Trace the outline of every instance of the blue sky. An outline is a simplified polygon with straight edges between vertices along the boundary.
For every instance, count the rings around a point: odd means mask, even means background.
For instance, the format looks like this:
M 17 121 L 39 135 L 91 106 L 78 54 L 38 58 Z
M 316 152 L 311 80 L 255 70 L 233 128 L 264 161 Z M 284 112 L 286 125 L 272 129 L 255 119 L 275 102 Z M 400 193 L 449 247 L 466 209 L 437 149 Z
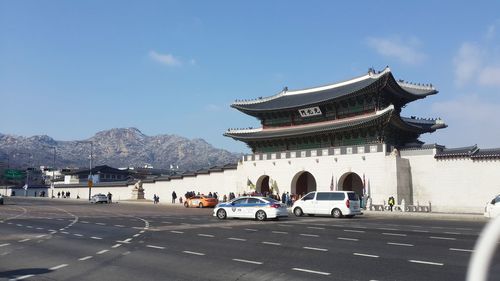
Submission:
M 424 141 L 454 147 L 478 144 L 481 148 L 500 147 L 500 15 L 500 1 L 423 1 L 337 1 L 0 1 L 0 133 L 27 136 L 46 134 L 58 140 L 73 140 L 89 138 L 99 131 L 119 127 L 136 127 L 146 135 L 175 134 L 190 138 L 202 138 L 217 147 L 236 152 L 250 152 L 244 144 L 222 136 L 227 128 L 258 127 L 258 121 L 229 107 L 235 99 L 248 99 L 276 94 L 286 85 L 290 90 L 323 85 L 365 74 L 369 66 L 380 70 L 389 65 L 396 79 L 434 84 L 441 93 L 409 105 L 403 109 L 403 116 L 441 117 L 449 127 L 423 137 Z

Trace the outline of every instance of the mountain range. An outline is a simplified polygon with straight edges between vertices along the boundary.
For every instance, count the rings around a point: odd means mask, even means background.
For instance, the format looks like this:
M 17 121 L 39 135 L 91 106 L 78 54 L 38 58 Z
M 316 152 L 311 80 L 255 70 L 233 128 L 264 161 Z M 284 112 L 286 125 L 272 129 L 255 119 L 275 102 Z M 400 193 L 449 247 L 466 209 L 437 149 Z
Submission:
M 242 154 L 234 153 L 221 149 L 217 149 L 202 139 L 189 139 L 175 135 L 167 135 L 147 136 L 136 128 L 117 128 L 99 132 L 89 139 L 77 141 L 58 141 L 46 135 L 40 135 L 29 137 L 16 136 L 0 134 L 0 162 L 4 162 L 11 167 L 24 167 L 53 166 L 55 151 L 55 166 L 59 168 L 66 167 L 88 167 L 92 147 L 92 165 L 106 165 L 114 167 L 142 167 L 149 164 L 154 167 L 167 169 L 171 167 L 177 168 L 182 171 L 190 171 L 237 162 Z

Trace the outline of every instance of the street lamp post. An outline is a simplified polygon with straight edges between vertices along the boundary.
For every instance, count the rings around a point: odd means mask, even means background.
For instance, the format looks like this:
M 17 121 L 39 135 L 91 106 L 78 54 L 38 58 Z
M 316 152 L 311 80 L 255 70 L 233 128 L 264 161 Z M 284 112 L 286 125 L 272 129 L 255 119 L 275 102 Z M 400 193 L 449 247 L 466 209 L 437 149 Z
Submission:
M 52 179 L 51 194 L 51 198 L 54 198 L 55 179 L 55 172 L 56 152 L 56 148 L 54 145 L 53 150 L 53 160 L 52 175 Z

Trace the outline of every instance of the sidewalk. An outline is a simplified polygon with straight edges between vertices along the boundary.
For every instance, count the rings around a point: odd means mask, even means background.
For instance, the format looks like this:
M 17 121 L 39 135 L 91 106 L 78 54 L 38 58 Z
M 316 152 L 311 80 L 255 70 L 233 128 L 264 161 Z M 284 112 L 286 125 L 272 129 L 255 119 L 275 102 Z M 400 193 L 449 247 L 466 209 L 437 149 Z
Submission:
M 487 222 L 489 219 L 482 214 L 460 213 L 450 213 L 428 212 L 418 212 L 384 211 L 375 211 L 363 210 L 363 216 L 375 217 L 379 216 L 384 217 L 410 218 L 421 219 L 449 220 L 466 221 L 478 221 Z

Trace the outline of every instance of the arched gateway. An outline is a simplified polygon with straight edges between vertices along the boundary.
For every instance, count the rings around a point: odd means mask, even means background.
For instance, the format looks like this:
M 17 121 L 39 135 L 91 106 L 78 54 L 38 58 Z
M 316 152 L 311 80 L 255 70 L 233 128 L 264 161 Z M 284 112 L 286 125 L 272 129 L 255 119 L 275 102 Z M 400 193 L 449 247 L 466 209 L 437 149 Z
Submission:
M 339 188 L 340 190 L 349 191 L 353 191 L 357 193 L 358 195 L 362 195 L 363 193 L 363 182 L 360 176 L 355 173 L 352 172 L 344 174 L 340 179 L 339 182 Z
M 294 194 L 298 194 L 303 195 L 309 192 L 317 190 L 316 189 L 316 181 L 313 175 L 307 171 L 303 171 L 298 173 L 293 177 L 291 187 L 291 193 Z
M 270 193 L 270 187 L 269 183 L 270 177 L 266 175 L 262 175 L 258 180 L 256 186 L 256 192 L 263 194 Z

